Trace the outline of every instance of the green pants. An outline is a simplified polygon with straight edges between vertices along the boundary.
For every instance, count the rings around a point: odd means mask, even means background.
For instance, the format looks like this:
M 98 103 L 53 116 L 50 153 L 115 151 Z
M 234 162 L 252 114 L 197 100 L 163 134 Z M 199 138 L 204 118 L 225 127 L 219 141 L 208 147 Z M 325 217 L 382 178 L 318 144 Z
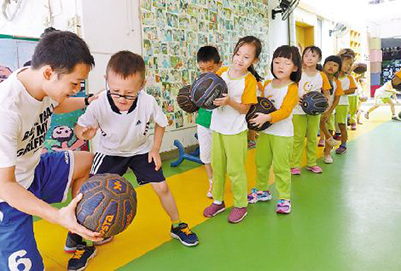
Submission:
M 320 120 L 320 115 L 315 116 L 309 115 L 301 115 L 293 114 L 294 135 L 293 154 L 292 153 L 291 166 L 293 168 L 300 168 L 302 163 L 302 158 L 304 147 L 305 135 L 307 139 L 306 148 L 307 166 L 313 166 L 317 165 L 316 162 L 317 140 L 317 135 L 319 130 Z
M 350 95 L 352 96 L 348 96 L 349 100 L 349 107 L 350 121 L 351 125 L 352 123 L 356 123 L 356 116 L 358 105 L 359 99 L 358 101 L 358 96 Z
M 290 199 L 291 185 L 290 159 L 291 157 L 293 145 L 293 137 L 288 137 L 269 135 L 262 132 L 259 136 L 257 144 L 255 159 L 257 174 L 257 181 L 256 188 L 260 191 L 268 191 L 269 170 L 273 163 L 274 175 L 276 190 L 278 191 L 280 199 Z
M 213 188 L 212 195 L 215 200 L 222 201 L 224 200 L 224 194 L 226 175 L 227 174 L 231 181 L 234 200 L 234 207 L 246 207 L 248 203 L 247 200 L 247 184 L 245 162 L 246 164 L 247 144 L 247 130 L 235 135 L 223 135 L 213 131 L 212 140 L 211 162 L 213 171 Z

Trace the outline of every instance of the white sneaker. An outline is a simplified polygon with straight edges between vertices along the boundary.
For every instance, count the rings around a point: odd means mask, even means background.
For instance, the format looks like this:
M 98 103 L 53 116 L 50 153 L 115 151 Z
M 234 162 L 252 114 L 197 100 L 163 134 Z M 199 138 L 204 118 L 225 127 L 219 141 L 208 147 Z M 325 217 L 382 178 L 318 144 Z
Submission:
M 329 155 L 326 156 L 325 155 L 323 159 L 324 163 L 328 164 L 332 164 L 333 162 L 333 158 Z
M 330 147 L 334 147 L 340 143 L 340 142 L 335 140 L 335 139 L 331 137 L 332 138 L 327 139 L 327 142 Z

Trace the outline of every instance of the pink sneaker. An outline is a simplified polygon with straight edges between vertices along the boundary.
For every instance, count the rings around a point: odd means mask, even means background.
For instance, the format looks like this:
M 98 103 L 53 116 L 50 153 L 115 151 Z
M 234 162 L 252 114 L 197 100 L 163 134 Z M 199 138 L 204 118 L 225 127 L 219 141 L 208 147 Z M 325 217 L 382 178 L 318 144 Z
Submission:
M 323 172 L 322 168 L 316 165 L 315 166 L 311 166 L 310 168 L 309 165 L 306 169 L 314 173 L 318 174 Z
M 222 212 L 225 210 L 225 206 L 224 202 L 220 205 L 213 203 L 208 207 L 204 209 L 203 215 L 208 218 L 209 218 L 213 217 Z
M 299 168 L 291 168 L 291 174 L 294 175 L 301 175 L 301 169 Z
M 356 123 L 351 123 L 351 130 L 354 130 L 354 132 L 357 128 Z
M 325 140 L 321 139 L 320 139 L 318 143 L 318 147 L 324 147 L 325 143 Z
M 285 214 L 289 214 L 291 211 L 291 201 L 286 199 L 279 199 L 276 208 L 276 212 L 278 213 Z
M 233 207 L 232 212 L 231 210 L 230 214 L 228 218 L 228 221 L 231 223 L 238 223 L 243 220 L 243 219 L 247 214 L 247 207 L 237 208 L 239 207 Z

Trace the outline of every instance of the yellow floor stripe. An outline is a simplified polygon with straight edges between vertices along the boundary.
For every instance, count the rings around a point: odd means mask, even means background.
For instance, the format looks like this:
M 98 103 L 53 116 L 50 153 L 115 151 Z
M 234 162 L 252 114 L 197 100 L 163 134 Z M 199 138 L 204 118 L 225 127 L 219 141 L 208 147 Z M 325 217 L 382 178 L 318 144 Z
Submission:
M 138 199 L 138 213 L 133 223 L 126 231 L 119 235 L 110 243 L 98 248 L 98 254 L 91 262 L 87 270 L 113 270 L 124 265 L 170 240 L 169 232 L 170 226 L 170 220 L 162 208 L 157 197 L 150 186 L 146 185 L 137 189 Z M 208 186 L 207 176 L 203 166 L 171 177 L 167 179 L 170 188 L 175 197 L 181 218 L 193 227 L 207 220 L 202 215 L 203 209 L 212 202 L 205 196 Z M 34 223 L 34 229 L 39 248 L 45 261 L 46 270 L 66 270 L 67 263 L 71 255 L 63 252 L 63 248 L 67 231 L 58 225 L 51 224 L 43 220 Z M 378 109 L 372 119 L 359 126 L 357 131 L 349 131 L 350 140 L 368 132 L 375 128 L 385 120 L 382 110 Z M 248 188 L 254 187 L 255 182 L 255 169 L 254 160 L 255 150 L 249 150 L 247 160 L 247 168 Z M 227 206 L 232 206 L 233 200 L 229 182 L 227 182 L 225 200 Z M 322 156 L 322 148 L 318 148 L 318 156 Z M 202 235 L 199 240 L 202 242 Z M 271 183 L 273 179 L 271 174 Z

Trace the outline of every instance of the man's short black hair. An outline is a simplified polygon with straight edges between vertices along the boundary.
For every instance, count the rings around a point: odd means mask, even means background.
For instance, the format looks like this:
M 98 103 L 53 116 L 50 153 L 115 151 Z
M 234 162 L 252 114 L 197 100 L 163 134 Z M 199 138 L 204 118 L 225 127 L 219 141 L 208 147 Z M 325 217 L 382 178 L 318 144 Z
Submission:
M 211 46 L 204 46 L 200 48 L 197 53 L 197 61 L 198 63 L 202 62 L 206 62 L 213 61 L 215 64 L 219 64 L 220 62 L 220 56 L 217 49 L 215 47 Z
M 68 31 L 54 31 L 43 36 L 36 47 L 31 62 L 32 69 L 39 69 L 44 66 L 48 65 L 59 74 L 68 74 L 72 72 L 77 64 L 85 64 L 91 67 L 95 65 L 93 56 L 92 56 L 86 43 L 77 35 Z

